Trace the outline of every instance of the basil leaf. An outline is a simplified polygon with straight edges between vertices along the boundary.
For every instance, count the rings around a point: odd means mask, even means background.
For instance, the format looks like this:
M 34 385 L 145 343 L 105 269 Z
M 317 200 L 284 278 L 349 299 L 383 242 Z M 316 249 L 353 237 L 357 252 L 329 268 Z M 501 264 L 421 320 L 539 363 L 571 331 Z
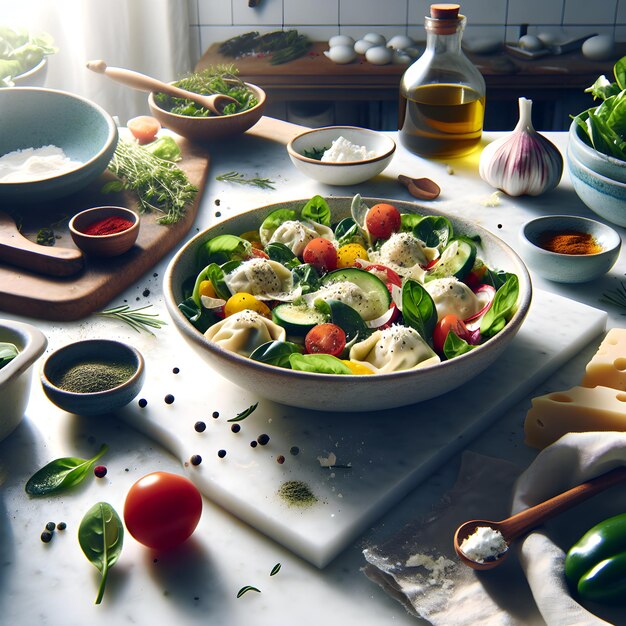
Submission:
M 338 223 L 335 229 L 335 236 L 339 247 L 352 243 L 357 243 L 366 246 L 366 242 L 358 225 L 352 218 L 345 218 Z
M 259 229 L 260 236 L 262 242 L 269 242 L 274 231 L 283 223 L 287 221 L 297 220 L 297 215 L 296 211 L 287 209 L 277 209 L 269 214 L 262 223 Z
M 249 358 L 256 361 L 285 368 L 290 368 L 289 358 L 291 354 L 302 353 L 302 348 L 296 344 L 291 342 L 277 341 L 270 341 L 259 346 L 251 353 Z
M 325 199 L 321 195 L 316 195 L 308 201 L 302 209 L 301 213 L 301 217 L 329 227 L 331 226 L 331 211 L 329 206 Z
M 451 222 L 446 218 L 442 216 L 425 216 L 417 223 L 413 229 L 414 236 L 424 242 L 426 246 L 434 248 L 441 248 L 445 247 L 453 235 L 453 228 Z
M 618 86 L 620 90 L 626 89 L 626 57 L 621 57 L 615 64 L 613 70 L 614 76 L 616 80 Z
M 87 476 L 98 459 L 103 456 L 108 449 L 107 445 L 103 444 L 97 454 L 92 459 L 85 459 L 74 457 L 65 457 L 57 459 L 49 463 L 36 472 L 26 483 L 25 490 L 31 496 L 43 496 L 73 487 L 81 483 Z
M 437 322 L 437 312 L 435 304 L 432 298 L 428 292 L 421 284 L 414 280 L 409 279 L 405 283 L 402 289 L 402 313 L 404 322 L 416 330 L 425 341 L 430 342 L 434 328 Z
M 405 232 L 412 232 L 416 225 L 422 220 L 423 216 L 417 214 L 411 213 L 407 213 L 405 214 L 401 214 L 401 230 Z
M 594 99 L 599 99 L 604 100 L 613 95 L 616 95 L 620 90 L 620 86 L 615 83 L 611 83 L 603 74 L 589 87 L 585 89 L 585 93 L 591 93 Z
M 309 264 L 300 264 L 292 269 L 293 283 L 294 288 L 300 285 L 303 295 L 319 290 L 320 277 L 315 267 Z
M 10 362 L 17 356 L 19 352 L 16 345 L 12 343 L 6 342 L 0 342 L 0 370 L 4 367 Z
M 501 331 L 512 316 L 515 310 L 519 295 L 519 281 L 516 275 L 510 274 L 505 283 L 497 290 L 492 304 L 481 320 L 480 331 L 481 336 L 488 339 Z
M 210 239 L 201 246 L 198 252 L 198 261 L 200 266 L 216 263 L 220 265 L 233 260 L 240 261 L 249 257 L 251 246 L 250 242 L 240 237 L 229 234 L 223 234 Z
M 447 336 L 443 348 L 444 356 L 448 359 L 454 358 L 472 350 L 475 346 L 471 345 L 461 338 L 457 336 L 454 332 L 450 331 Z
M 348 375 L 352 374 L 350 368 L 334 356 L 326 354 L 297 354 L 293 353 L 289 358 L 291 369 L 301 371 L 319 373 Z
M 80 524 L 78 532 L 79 543 L 86 557 L 102 574 L 95 605 L 101 603 L 105 588 L 109 570 L 117 561 L 123 546 L 124 531 L 122 523 L 118 515 L 111 505 L 105 502 L 99 502 L 86 513 Z
M 197 329 L 203 333 L 211 326 L 218 321 L 217 316 L 212 312 L 210 310 L 196 304 L 192 297 L 186 299 L 177 306 L 188 321 Z
M 500 287 L 504 285 L 508 279 L 512 274 L 501 270 L 494 270 L 487 268 L 481 279 L 483 284 L 488 284 L 494 287 L 497 291 Z
M 315 307 L 330 317 L 332 323 L 340 327 L 346 333 L 346 341 L 348 344 L 354 339 L 360 341 L 368 337 L 371 333 L 364 320 L 355 309 L 340 301 L 332 299 L 324 300 L 319 299 L 315 303 Z
M 265 247 L 265 251 L 271 260 L 276 261 L 291 269 L 301 264 L 298 258 L 291 249 L 284 244 L 279 242 L 272 242 Z

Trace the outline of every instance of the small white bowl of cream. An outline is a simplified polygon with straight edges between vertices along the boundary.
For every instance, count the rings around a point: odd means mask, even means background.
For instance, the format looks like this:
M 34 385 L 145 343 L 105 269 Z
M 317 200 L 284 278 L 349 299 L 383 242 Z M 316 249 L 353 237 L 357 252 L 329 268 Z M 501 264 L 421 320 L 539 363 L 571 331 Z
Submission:
M 387 135 L 368 129 L 349 126 L 332 126 L 305 131 L 294 138 L 287 144 L 287 151 L 295 167 L 305 175 L 325 184 L 341 186 L 352 185 L 364 182 L 381 173 L 390 163 L 396 148 L 394 140 Z

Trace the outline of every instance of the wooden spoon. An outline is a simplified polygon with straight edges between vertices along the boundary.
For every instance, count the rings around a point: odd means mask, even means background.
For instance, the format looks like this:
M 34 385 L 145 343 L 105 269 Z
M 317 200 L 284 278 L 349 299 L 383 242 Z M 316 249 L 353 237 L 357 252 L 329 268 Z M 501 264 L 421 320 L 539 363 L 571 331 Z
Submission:
M 60 277 L 67 276 L 77 273 L 82 269 L 84 258 L 82 253 L 79 249 L 39 245 L 24 237 L 18 230 L 12 217 L 0 210 L 0 260 L 42 274 Z
M 188 99 L 218 115 L 222 115 L 224 108 L 227 104 L 237 102 L 233 97 L 222 94 L 201 95 L 169 84 L 132 70 L 114 67 L 109 67 L 101 60 L 87 62 L 87 68 L 97 73 L 103 74 L 120 83 L 124 84 L 141 91 L 165 93 L 175 97 Z
M 400 174 L 397 178 L 400 183 L 406 186 L 410 194 L 418 199 L 427 200 L 431 200 L 435 199 L 440 195 L 441 189 L 434 181 L 428 178 L 413 178 Z
M 466 556 L 461 549 L 461 545 L 465 539 L 475 532 L 478 527 L 489 527 L 501 532 L 509 548 L 513 541 L 549 519 L 600 492 L 626 479 L 626 467 L 620 467 L 583 483 L 569 490 L 546 501 L 499 522 L 484 520 L 473 520 L 463 523 L 456 531 L 454 537 L 454 547 L 457 554 L 465 564 L 477 570 L 487 570 L 495 567 L 504 561 L 510 550 L 508 549 L 494 559 L 483 562 L 478 562 Z

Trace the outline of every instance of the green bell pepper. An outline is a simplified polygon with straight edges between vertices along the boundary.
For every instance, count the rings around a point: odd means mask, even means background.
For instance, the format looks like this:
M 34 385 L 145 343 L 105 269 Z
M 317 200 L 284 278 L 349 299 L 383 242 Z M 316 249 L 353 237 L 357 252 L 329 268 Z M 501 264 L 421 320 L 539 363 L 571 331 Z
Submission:
M 626 513 L 609 518 L 591 528 L 568 552 L 565 561 L 565 575 L 569 585 L 584 600 L 603 602 L 626 601 Z

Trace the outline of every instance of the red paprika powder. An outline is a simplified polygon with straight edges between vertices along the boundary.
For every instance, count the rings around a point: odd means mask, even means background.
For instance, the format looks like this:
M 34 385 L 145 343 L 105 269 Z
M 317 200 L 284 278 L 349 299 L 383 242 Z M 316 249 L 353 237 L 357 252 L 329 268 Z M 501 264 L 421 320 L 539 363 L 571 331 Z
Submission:
M 125 218 L 116 216 L 111 217 L 105 218 L 92 223 L 83 230 L 84 234 L 95 236 L 101 236 L 119 233 L 133 227 L 133 222 Z

